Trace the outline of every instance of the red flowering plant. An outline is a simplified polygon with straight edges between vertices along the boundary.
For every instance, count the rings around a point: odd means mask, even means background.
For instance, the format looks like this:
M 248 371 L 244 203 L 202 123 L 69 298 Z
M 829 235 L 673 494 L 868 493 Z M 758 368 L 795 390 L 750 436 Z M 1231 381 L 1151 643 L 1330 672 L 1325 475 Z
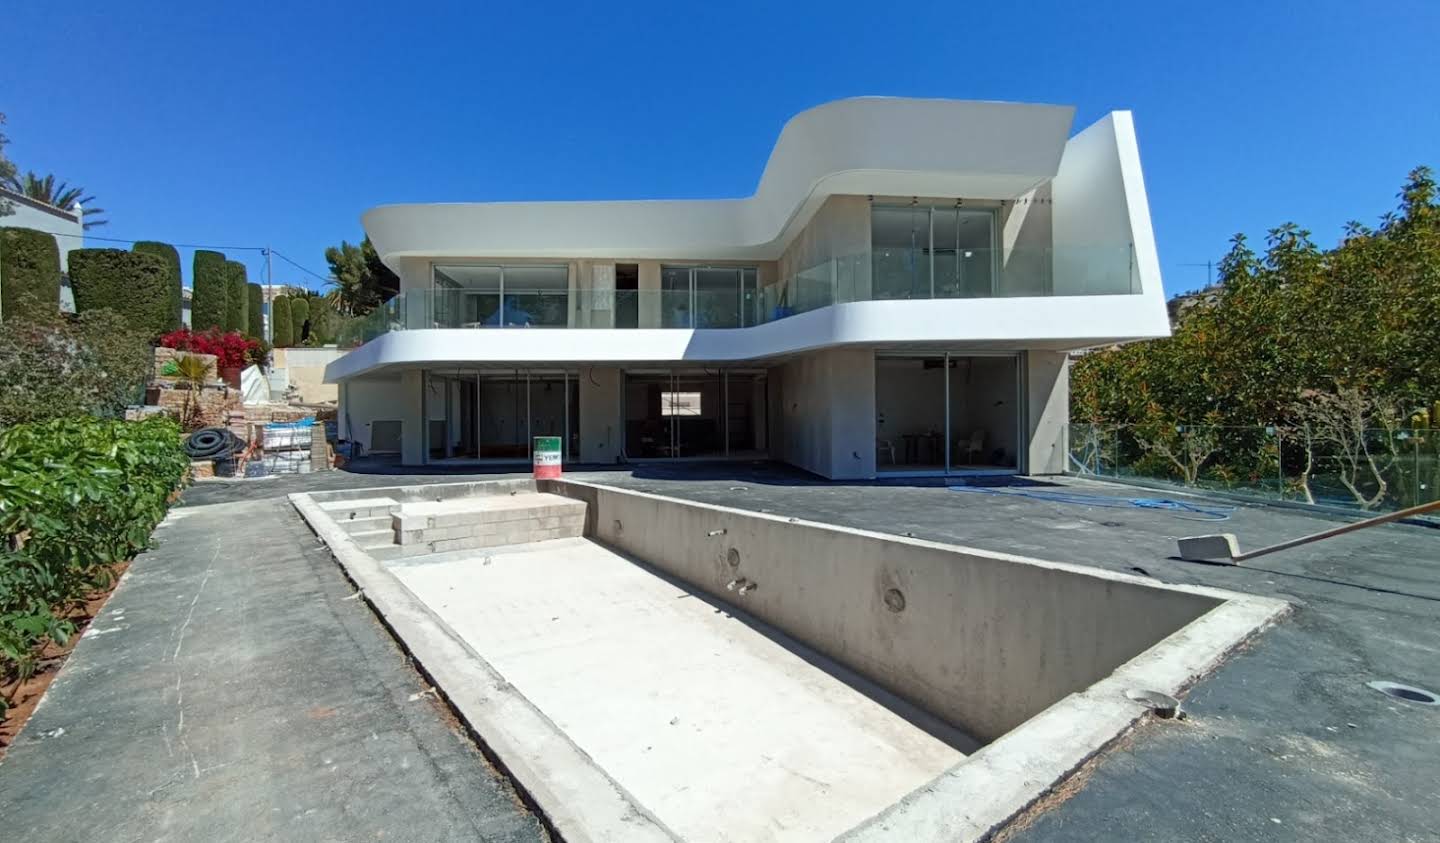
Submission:
M 213 355 L 217 358 L 217 367 L 221 369 L 242 368 L 251 364 L 264 366 L 268 359 L 268 351 L 262 341 L 244 336 L 238 331 L 222 332 L 214 328 L 201 332 L 194 332 L 186 327 L 163 335 L 159 340 L 159 346 L 193 353 Z

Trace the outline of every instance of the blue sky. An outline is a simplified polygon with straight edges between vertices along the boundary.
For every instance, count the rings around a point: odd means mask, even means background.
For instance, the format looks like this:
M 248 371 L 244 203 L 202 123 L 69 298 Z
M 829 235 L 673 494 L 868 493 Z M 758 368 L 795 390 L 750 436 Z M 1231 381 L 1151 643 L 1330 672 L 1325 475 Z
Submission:
M 360 212 L 389 202 L 724 197 L 750 195 L 784 120 L 804 108 L 839 97 L 874 94 L 1049 102 L 1076 105 L 1076 130 L 1112 109 L 1134 110 L 1166 287 L 1172 293 L 1204 285 L 1206 261 L 1218 259 L 1237 230 L 1262 240 L 1265 229 L 1293 219 L 1330 245 L 1348 218 L 1370 222 L 1391 208 L 1407 170 L 1421 163 L 1440 166 L 1440 109 L 1433 89 L 1439 72 L 1440 3 L 1429 0 L 1383 2 L 1109 3 L 893 3 L 455 3 L 57 3 L 11 0 L 5 16 L 10 37 L 0 58 L 0 111 L 8 114 L 9 157 L 22 167 L 53 173 L 94 193 L 112 221 L 95 235 L 200 244 L 269 245 L 322 275 L 326 245 L 361 238 Z M 277 260 L 276 281 L 320 283 Z M 258 281 L 263 260 L 257 252 L 234 252 Z

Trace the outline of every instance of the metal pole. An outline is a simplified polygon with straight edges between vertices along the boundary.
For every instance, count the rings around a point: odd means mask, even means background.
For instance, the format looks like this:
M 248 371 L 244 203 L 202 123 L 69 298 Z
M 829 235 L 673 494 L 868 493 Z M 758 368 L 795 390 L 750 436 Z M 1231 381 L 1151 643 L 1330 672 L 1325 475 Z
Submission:
M 950 365 L 950 352 L 945 352 L 943 360 L 945 414 L 944 433 L 944 473 L 949 475 L 951 468 L 951 440 L 952 436 L 951 427 L 951 406 L 950 383 L 951 378 Z
M 265 252 L 266 296 L 268 305 L 273 299 L 273 271 L 271 253 L 271 248 L 267 245 Z M 265 327 L 266 340 L 273 344 L 273 333 L 274 317 L 272 308 L 269 312 Z

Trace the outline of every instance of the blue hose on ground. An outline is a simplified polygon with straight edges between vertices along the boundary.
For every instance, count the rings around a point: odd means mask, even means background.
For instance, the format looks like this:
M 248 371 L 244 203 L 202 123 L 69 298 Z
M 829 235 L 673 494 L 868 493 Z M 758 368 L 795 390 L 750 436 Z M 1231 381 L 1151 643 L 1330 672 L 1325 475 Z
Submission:
M 950 491 L 978 493 L 1028 498 L 1046 502 L 1108 508 L 1132 508 L 1168 511 L 1185 520 L 1210 521 L 1224 521 L 1230 518 L 1236 507 L 1215 504 L 1199 505 L 1170 499 L 1156 498 L 1125 498 L 1069 492 L 1060 492 L 1025 489 L 972 486 L 949 486 Z

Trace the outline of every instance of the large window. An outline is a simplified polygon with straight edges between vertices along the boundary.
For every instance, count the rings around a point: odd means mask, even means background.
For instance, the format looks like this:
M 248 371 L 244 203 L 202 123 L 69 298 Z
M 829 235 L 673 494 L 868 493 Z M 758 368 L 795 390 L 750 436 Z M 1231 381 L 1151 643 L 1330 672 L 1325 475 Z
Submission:
M 678 392 L 668 391 L 661 393 L 660 415 L 665 416 L 702 416 L 702 392 Z
M 566 327 L 568 323 L 569 289 L 569 271 L 566 265 L 434 265 L 433 270 L 434 289 L 432 309 L 434 327 Z
M 995 246 L 995 212 L 989 208 L 968 208 L 961 206 L 927 206 L 918 204 L 907 206 L 873 206 L 871 213 L 874 297 L 878 299 L 911 299 L 985 297 L 997 295 L 997 250 Z

